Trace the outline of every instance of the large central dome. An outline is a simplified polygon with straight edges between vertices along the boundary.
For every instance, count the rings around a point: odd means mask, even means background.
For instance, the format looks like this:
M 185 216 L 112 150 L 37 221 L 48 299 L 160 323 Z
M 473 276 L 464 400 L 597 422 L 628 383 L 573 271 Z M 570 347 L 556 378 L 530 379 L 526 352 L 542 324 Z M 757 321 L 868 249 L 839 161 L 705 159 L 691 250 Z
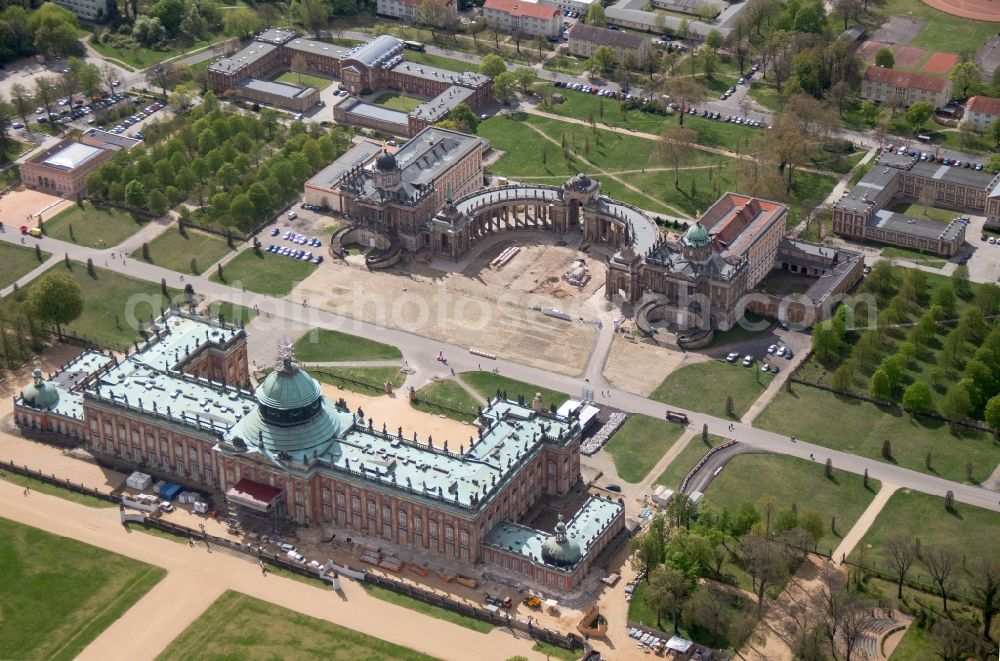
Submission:
M 249 447 L 255 446 L 274 455 L 287 453 L 297 459 L 302 452 L 322 454 L 330 450 L 341 430 L 340 419 L 333 407 L 327 404 L 317 381 L 293 362 L 289 354 L 283 357 L 278 367 L 265 378 L 254 392 L 259 406 L 239 423 L 237 433 Z

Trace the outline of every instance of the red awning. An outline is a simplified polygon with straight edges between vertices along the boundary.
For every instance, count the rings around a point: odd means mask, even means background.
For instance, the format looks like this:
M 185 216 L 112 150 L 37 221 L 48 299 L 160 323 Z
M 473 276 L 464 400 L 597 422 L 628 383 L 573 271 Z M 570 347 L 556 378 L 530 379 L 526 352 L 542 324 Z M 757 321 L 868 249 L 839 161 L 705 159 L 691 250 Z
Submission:
M 229 500 L 243 506 L 262 512 L 267 512 L 271 506 L 282 493 L 281 489 L 257 482 L 249 479 L 244 478 L 227 491 L 226 495 Z

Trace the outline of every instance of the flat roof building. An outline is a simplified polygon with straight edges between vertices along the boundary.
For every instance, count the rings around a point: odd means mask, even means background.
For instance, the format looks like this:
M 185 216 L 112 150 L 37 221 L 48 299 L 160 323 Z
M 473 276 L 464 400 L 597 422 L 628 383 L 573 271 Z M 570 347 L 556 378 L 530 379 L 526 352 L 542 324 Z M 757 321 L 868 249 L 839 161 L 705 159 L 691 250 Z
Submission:
M 87 175 L 112 157 L 117 150 L 131 146 L 126 143 L 108 146 L 107 141 L 102 135 L 88 132 L 76 140 L 67 138 L 25 162 L 20 169 L 22 182 L 28 187 L 70 199 L 78 199 L 84 191 L 84 181 Z

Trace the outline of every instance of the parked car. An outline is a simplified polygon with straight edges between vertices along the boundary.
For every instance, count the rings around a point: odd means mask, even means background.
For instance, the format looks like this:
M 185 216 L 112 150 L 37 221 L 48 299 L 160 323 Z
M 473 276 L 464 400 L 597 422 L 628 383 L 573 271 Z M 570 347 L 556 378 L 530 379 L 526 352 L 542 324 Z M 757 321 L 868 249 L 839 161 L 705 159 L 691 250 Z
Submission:
M 297 218 L 297 213 L 294 211 L 288 211 L 286 215 L 289 220 L 293 220 Z
M 609 484 L 607 484 L 605 488 L 609 491 L 616 492 L 614 493 L 619 493 L 622 491 L 621 486 L 613 483 Z
M 726 358 L 727 362 L 734 363 L 739 357 L 739 356 L 738 352 L 730 352 L 727 356 Z
M 286 553 L 288 558 L 294 562 L 301 563 L 299 564 L 304 564 L 306 560 L 301 554 L 296 551 L 290 551 Z
M 742 362 L 743 366 L 748 367 L 749 367 L 753 364 L 754 360 L 753 356 L 749 355 L 746 355 L 743 360 Z
M 287 543 L 282 543 L 278 546 L 282 551 L 288 553 L 298 551 L 294 545 Z

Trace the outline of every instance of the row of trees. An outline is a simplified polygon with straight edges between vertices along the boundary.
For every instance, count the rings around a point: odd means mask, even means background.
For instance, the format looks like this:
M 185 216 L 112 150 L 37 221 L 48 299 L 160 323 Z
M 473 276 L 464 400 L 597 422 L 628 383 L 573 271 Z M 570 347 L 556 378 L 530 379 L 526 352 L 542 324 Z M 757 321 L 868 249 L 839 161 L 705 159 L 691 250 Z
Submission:
M 500 55 L 492 54 L 483 57 L 480 62 L 479 72 L 493 78 L 493 94 L 499 102 L 505 105 L 513 98 L 518 91 L 528 94 L 537 79 L 537 75 L 534 70 L 528 67 L 519 67 L 513 71 L 508 71 L 506 62 Z
M 78 39 L 79 25 L 75 15 L 68 10 L 52 3 L 46 2 L 34 10 L 18 4 L 6 4 L 0 14 L 0 62 L 10 61 L 38 53 L 53 58 L 82 52 L 82 48 Z
M 209 93 L 189 117 L 179 117 L 155 128 L 150 127 L 143 145 L 128 152 L 123 152 L 88 176 L 85 183 L 87 195 L 160 214 L 186 200 L 197 201 L 205 220 L 223 226 L 246 230 L 252 228 L 301 192 L 301 186 L 309 176 L 345 151 L 350 144 L 351 132 L 339 128 L 325 134 L 319 126 L 313 126 L 310 133 L 300 121 L 287 128 L 279 122 L 275 111 L 263 108 L 258 115 L 222 111 L 215 96 Z

